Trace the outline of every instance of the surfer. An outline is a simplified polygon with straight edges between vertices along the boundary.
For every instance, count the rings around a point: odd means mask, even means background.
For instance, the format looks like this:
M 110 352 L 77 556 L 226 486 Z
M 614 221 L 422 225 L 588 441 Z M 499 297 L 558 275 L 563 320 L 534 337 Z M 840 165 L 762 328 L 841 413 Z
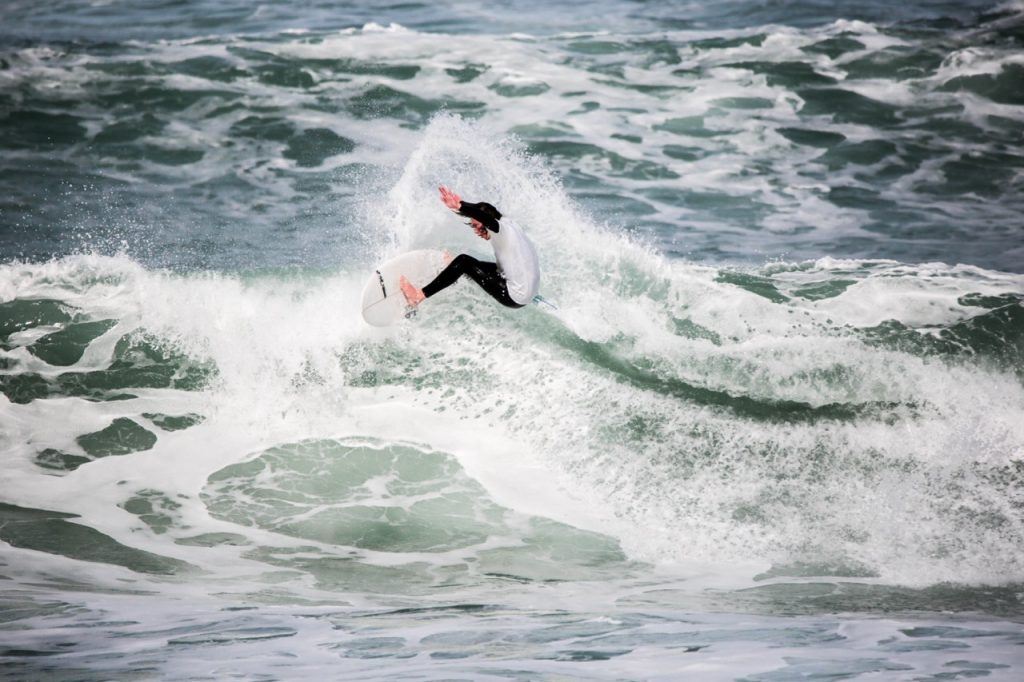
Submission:
M 463 202 L 459 196 L 442 185 L 439 189 L 442 202 L 453 211 L 470 219 L 469 225 L 480 238 L 491 242 L 497 262 L 481 261 L 467 254 L 458 255 L 429 283 L 421 289 L 417 288 L 403 275 L 399 280 L 400 287 L 410 306 L 415 306 L 454 283 L 463 275 L 468 276 L 500 303 L 510 308 L 520 308 L 531 302 L 538 291 L 540 274 L 537 254 L 533 244 L 518 225 L 509 219 L 502 220 L 502 214 L 492 205 L 485 202 L 471 203 Z

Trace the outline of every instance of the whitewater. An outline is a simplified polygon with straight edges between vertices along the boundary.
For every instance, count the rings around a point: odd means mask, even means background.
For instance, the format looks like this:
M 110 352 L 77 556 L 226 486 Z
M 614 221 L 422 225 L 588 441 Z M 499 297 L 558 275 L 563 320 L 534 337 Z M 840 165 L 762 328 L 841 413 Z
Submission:
M 256 14 L 228 2 L 222 22 L 163 33 L 134 5 L 79 5 L 53 29 L 29 5 L 14 7 L 0 67 L 0 220 L 0 676 L 9 679 L 937 679 L 1020 678 L 1024 581 L 1024 283 L 1019 220 L 1021 201 L 1020 9 L 1014 4 L 963 11 L 923 2 L 912 17 L 818 17 L 814 3 L 790 3 L 770 17 L 696 8 L 690 25 L 614 2 L 602 4 L 621 26 L 571 28 L 568 10 L 536 8 L 549 27 L 474 6 L 443 6 L 441 27 L 420 8 L 350 9 L 349 25 L 324 26 L 320 6 L 288 2 Z M 373 264 L 408 250 L 441 247 L 485 257 L 488 250 L 436 198 L 442 182 L 470 200 L 488 200 L 526 229 L 541 255 L 542 294 L 559 308 L 504 309 L 467 281 L 425 302 L 415 319 L 381 330 L 361 322 L 358 301 Z M 120 17 L 125 35 L 115 40 L 97 17 Z M 94 40 L 68 43 L 64 34 L 84 31 Z

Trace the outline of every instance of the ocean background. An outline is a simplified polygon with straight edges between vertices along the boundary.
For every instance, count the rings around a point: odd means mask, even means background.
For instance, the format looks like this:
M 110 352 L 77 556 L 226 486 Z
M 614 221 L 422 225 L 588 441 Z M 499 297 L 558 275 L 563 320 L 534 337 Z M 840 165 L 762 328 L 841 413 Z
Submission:
M 384 679 L 547 680 L 1024 679 L 1024 3 L 975 0 L 841 3 L 800 0 L 383 3 L 310 0 L 4 0 L 0 11 L 0 678 L 13 680 Z M 524 227 L 540 251 L 543 295 L 559 308 L 505 309 L 465 282 L 424 303 L 416 319 L 382 330 L 362 323 L 357 299 L 376 262 L 406 250 L 445 247 L 486 258 L 491 251 L 438 201 L 437 185 L 495 204 Z

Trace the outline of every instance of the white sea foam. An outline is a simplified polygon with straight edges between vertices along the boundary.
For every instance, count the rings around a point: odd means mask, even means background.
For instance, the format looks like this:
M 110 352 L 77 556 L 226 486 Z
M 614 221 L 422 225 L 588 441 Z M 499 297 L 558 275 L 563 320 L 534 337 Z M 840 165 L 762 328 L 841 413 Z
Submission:
M 118 326 L 97 340 L 74 369 L 101 368 L 117 338 L 138 327 L 217 367 L 216 381 L 201 394 L 146 390 L 135 399 L 99 404 L 73 397 L 4 407 L 17 424 L 4 483 L 17 504 L 70 511 L 117 541 L 214 569 L 201 549 L 170 545 L 158 536 L 142 533 L 119 506 L 134 491 L 152 489 L 189 498 L 187 517 L 195 528 L 225 528 L 199 507 L 197 497 L 209 474 L 282 442 L 358 436 L 414 443 L 453 454 L 502 506 L 614 535 L 630 556 L 654 563 L 723 566 L 757 557 L 766 564 L 803 560 L 805 551 L 865 565 L 887 582 L 923 584 L 946 580 L 998 583 L 1024 575 L 1019 554 L 1006 551 L 1020 521 L 1013 509 L 1012 490 L 989 483 L 984 469 L 1007 466 L 1022 455 L 1024 394 L 1014 377 L 978 366 L 950 364 L 868 346 L 849 331 L 894 319 L 912 327 L 948 325 L 978 312 L 957 300 L 966 293 L 997 295 L 1024 290 L 1020 276 L 938 264 L 919 266 L 826 259 L 775 277 L 783 290 L 847 271 L 857 281 L 835 297 L 777 303 L 725 281 L 714 268 L 672 263 L 591 223 L 542 166 L 492 130 L 443 116 L 429 126 L 375 219 L 393 232 L 388 252 L 441 244 L 479 254 L 481 247 L 436 198 L 436 184 L 448 183 L 469 200 L 488 199 L 525 226 L 542 253 L 543 293 L 561 306 L 555 318 L 537 309 L 505 313 L 468 285 L 461 285 L 426 305 L 417 324 L 382 332 L 361 325 L 355 305 L 364 274 L 357 269 L 311 280 L 161 273 L 146 270 L 127 259 L 83 256 L 37 265 L 4 265 L 0 286 L 4 298 L 53 298 L 74 306 L 90 319 L 118 319 Z M 184 432 L 161 433 L 153 450 L 98 460 L 62 477 L 42 477 L 30 460 L 44 446 L 77 452 L 73 438 L 142 412 L 179 413 L 187 407 L 208 420 Z M 362 354 L 381 344 L 397 349 L 413 376 L 468 371 L 472 381 L 453 378 L 436 391 L 350 387 L 350 363 L 371 371 Z M 744 401 L 771 406 L 785 400 L 815 408 L 880 404 L 857 417 L 765 422 L 745 414 Z M 957 511 L 975 499 L 1003 512 L 1002 527 L 975 526 Z M 719 339 L 680 336 L 673 325 L 686 318 Z M 57 374 L 37 361 L 13 370 Z M 933 547 L 953 543 L 962 548 L 936 558 Z M 702 390 L 721 396 L 705 404 Z M 63 430 L 43 437 L 56 421 Z

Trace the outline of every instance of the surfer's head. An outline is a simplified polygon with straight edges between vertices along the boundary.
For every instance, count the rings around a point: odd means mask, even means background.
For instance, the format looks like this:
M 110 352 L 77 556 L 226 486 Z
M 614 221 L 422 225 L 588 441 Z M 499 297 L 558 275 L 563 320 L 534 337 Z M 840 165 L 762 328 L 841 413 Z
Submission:
M 462 215 L 477 221 L 487 228 L 492 231 L 497 232 L 502 214 L 492 205 L 486 202 L 471 203 L 461 202 L 459 212 Z

